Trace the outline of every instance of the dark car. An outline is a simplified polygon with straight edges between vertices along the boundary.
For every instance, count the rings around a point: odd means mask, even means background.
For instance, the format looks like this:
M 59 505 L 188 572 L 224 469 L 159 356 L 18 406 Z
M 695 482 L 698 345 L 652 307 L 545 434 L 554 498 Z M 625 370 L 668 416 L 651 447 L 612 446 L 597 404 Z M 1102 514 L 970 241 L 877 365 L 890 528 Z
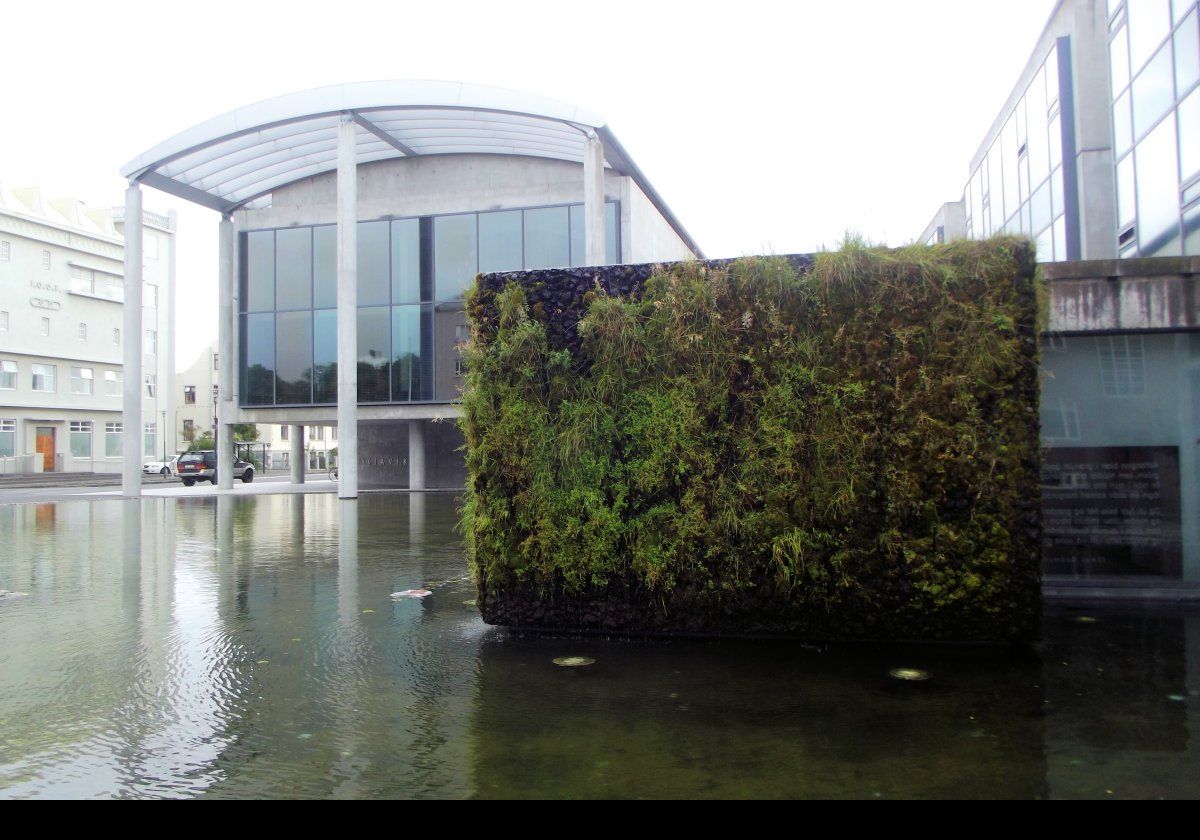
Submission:
M 176 472 L 185 486 L 193 486 L 197 481 L 206 480 L 216 485 L 218 480 L 217 469 L 217 453 L 212 450 L 185 452 L 176 462 Z M 254 469 L 251 463 L 240 460 L 235 460 L 232 467 L 235 475 L 245 483 L 253 482 Z

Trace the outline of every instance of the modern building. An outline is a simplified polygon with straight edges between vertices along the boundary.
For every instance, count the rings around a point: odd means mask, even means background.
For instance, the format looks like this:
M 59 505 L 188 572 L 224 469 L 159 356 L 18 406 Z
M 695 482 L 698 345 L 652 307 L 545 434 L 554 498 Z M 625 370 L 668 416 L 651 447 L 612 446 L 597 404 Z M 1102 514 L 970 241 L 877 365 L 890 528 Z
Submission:
M 71 199 L 48 200 L 38 188 L 10 189 L 0 185 L 0 473 L 75 472 L 120 472 L 126 455 L 133 460 L 160 456 L 173 444 L 166 430 L 174 412 L 171 396 L 176 223 L 173 215 L 142 213 L 143 281 L 138 330 L 131 332 L 125 328 L 124 209 L 96 208 Z M 134 350 L 142 362 L 136 378 L 127 376 L 122 354 Z M 124 423 L 124 400 L 137 400 L 141 414 L 135 426 Z
M 467 340 L 462 294 L 478 272 L 684 259 L 703 254 L 602 119 L 572 105 L 513 91 L 452 82 L 372 82 L 321 88 L 261 102 L 210 120 L 165 141 L 124 166 L 129 207 L 140 206 L 140 184 L 153 187 L 221 212 L 218 449 L 231 452 L 233 424 L 287 425 L 295 479 L 313 427 L 338 427 L 339 495 L 352 499 L 361 485 L 425 487 L 462 486 L 463 460 L 455 418 L 462 379 L 460 347 Z M 141 475 L 126 471 L 125 493 L 136 493 Z
M 1200 255 L 1200 6 L 1193 0 L 1063 0 L 1056 6 L 1024 70 L 968 166 L 963 196 L 941 208 L 920 238 L 927 242 L 1008 232 L 1034 238 L 1042 261 Z
M 1063 0 L 1057 4 L 1019 79 L 969 164 L 962 198 L 944 205 L 920 237 L 929 243 L 1008 232 L 1035 240 L 1050 288 L 1050 331 L 1044 338 L 1041 420 L 1046 462 L 1043 492 L 1047 586 L 1073 590 L 1200 594 L 1200 256 L 1200 6 L 1193 0 Z

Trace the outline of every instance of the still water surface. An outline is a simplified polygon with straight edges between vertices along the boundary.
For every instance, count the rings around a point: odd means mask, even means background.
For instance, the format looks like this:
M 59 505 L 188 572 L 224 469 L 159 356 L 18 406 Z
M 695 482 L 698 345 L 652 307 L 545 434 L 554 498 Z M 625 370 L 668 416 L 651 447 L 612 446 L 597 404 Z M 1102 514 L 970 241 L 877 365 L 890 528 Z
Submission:
M 0 506 L 0 589 L 29 594 L 0 598 L 0 797 L 675 797 L 758 796 L 915 797 L 1200 797 L 1200 750 L 1197 746 L 1200 616 L 1161 610 L 1136 615 L 1061 609 L 1047 616 L 1046 642 L 1033 649 L 867 647 L 814 649 L 781 642 L 650 641 L 524 637 L 484 625 L 475 611 L 451 495 L 373 495 L 348 503 L 324 494 Z M 926 669 L 929 681 L 903 684 L 887 676 L 897 666 Z M 560 669 L 551 660 L 575 654 L 597 660 L 588 669 Z M 430 588 L 424 600 L 392 601 L 390 592 Z

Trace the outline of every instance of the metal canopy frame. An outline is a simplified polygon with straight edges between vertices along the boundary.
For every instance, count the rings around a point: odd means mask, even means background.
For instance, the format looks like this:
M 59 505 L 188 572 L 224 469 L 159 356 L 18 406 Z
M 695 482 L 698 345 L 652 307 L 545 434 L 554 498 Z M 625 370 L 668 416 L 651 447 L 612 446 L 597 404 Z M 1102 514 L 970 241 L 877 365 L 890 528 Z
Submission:
M 120 171 L 124 177 L 227 215 L 241 208 L 267 206 L 274 191 L 308 178 L 336 170 L 339 123 L 344 114 L 354 121 L 357 165 L 385 160 L 455 154 L 490 154 L 535 157 L 583 163 L 590 136 L 601 139 L 606 167 L 631 178 L 697 257 L 703 253 L 599 115 L 556 100 L 489 86 L 437 81 L 381 81 L 338 85 L 299 92 L 256 103 L 217 117 L 171 137 L 126 164 Z

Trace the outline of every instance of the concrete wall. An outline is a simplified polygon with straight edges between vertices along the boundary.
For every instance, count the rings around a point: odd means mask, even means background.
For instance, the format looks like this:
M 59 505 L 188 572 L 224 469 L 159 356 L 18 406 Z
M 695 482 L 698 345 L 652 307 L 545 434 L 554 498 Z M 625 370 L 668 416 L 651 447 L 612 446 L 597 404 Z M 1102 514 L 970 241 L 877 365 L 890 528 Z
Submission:
M 1200 330 L 1200 257 L 1174 257 L 1168 258 L 1084 261 L 1046 264 L 1042 268 L 1050 289 L 1049 326 L 1050 331 L 1069 334 L 1120 331 L 1171 330 Z
M 393 421 L 366 421 L 359 424 L 359 484 L 365 488 L 408 488 L 408 423 Z M 426 489 L 461 489 L 466 479 L 464 453 L 456 450 L 463 445 L 463 438 L 455 422 L 425 422 Z
M 629 241 L 628 254 L 622 246 L 622 261 L 630 263 L 663 262 L 695 259 L 695 255 L 674 229 L 662 216 L 632 179 L 623 179 L 626 187 L 622 193 L 622 218 L 628 207 L 628 226 L 622 233 L 622 241 Z

